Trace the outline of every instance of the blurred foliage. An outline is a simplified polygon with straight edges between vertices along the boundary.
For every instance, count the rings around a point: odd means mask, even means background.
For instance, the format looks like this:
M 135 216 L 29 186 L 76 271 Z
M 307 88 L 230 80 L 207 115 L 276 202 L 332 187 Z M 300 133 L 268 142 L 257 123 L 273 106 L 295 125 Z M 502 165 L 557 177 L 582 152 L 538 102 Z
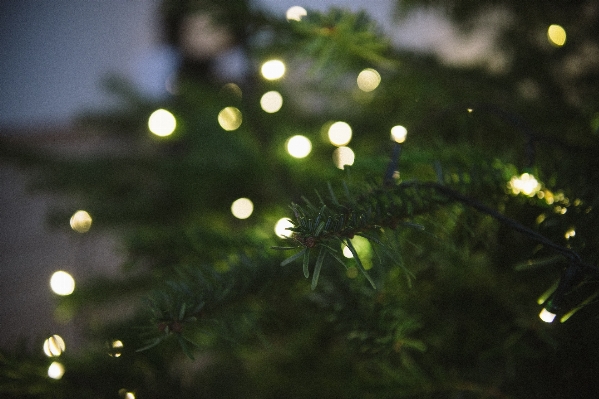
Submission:
M 79 285 L 73 295 L 60 299 L 57 310 L 65 319 L 75 316 L 85 342 L 80 352 L 60 356 L 67 372 L 57 381 L 44 376 L 50 361 L 20 348 L 0 354 L 0 394 L 7 397 L 124 397 L 131 391 L 138 398 L 190 397 L 199 398 L 468 398 L 593 397 L 597 388 L 597 279 L 599 207 L 598 79 L 599 9 L 592 2 L 402 1 L 403 16 L 424 5 L 441 9 L 465 31 L 474 30 L 478 17 L 498 8 L 508 16 L 499 33 L 501 69 L 478 65 L 448 65 L 436 56 L 397 50 L 367 15 L 336 9 L 290 22 L 262 11 L 246 1 L 165 1 L 161 10 L 167 42 L 180 49 L 184 44 L 181 27 L 193 17 L 208 15 L 212 25 L 223 28 L 233 38 L 209 58 L 198 59 L 184 52 L 174 94 L 162 100 L 143 98 L 134 86 L 117 77 L 105 80 L 106 88 L 122 98 L 122 106 L 109 113 L 88 113 L 79 120 L 81 132 L 108 144 L 111 149 L 73 157 L 3 136 L 0 141 L 1 158 L 28 168 L 34 190 L 62 194 L 49 219 L 60 229 L 75 209 L 87 209 L 95 220 L 89 234 L 105 230 L 118 238 L 126 258 L 119 279 L 98 278 Z M 353 127 L 354 164 L 341 172 L 330 160 L 335 147 L 328 142 L 326 128 L 338 119 Z M 573 270 L 555 323 L 539 321 L 537 298 L 563 275 Z M 166 108 L 176 116 L 177 128 L 169 138 L 149 135 L 146 120 L 156 108 Z M 239 48 L 248 67 L 233 82 L 220 76 L 218 59 Z M 511 177 L 532 172 L 543 185 L 537 196 L 515 195 L 507 188 Z M 312 141 L 312 152 L 304 159 L 291 158 L 285 150 L 286 139 L 300 133 Z M 288 70 L 282 80 L 262 80 L 258 66 L 271 57 L 284 60 Z M 382 85 L 368 93 L 357 90 L 355 77 L 366 66 L 379 70 Z M 225 107 L 236 106 L 244 116 L 240 128 L 229 133 L 219 126 L 217 114 Z M 265 114 L 258 105 L 263 92 L 278 90 L 285 100 L 279 113 Z M 242 196 L 254 201 L 254 213 L 246 220 L 235 219 L 230 212 L 231 203 Z M 551 23 L 560 23 L 569 34 L 565 45 L 559 48 L 547 43 L 546 30 Z M 293 220 L 289 239 L 277 239 L 272 228 L 281 217 Z M 388 139 L 391 127 L 401 124 L 409 130 L 406 142 L 400 146 Z M 111 343 L 117 339 L 125 343 L 118 357 Z M 558 320 L 572 309 L 576 311 L 565 324 Z M 343 256 L 343 246 L 350 248 L 351 258 Z

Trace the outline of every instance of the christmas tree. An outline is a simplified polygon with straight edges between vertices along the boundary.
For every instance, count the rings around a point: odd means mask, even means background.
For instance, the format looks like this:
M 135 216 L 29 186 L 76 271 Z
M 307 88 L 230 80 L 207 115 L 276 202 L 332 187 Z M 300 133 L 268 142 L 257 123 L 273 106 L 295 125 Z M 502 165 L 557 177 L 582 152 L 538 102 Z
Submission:
M 592 2 L 543 4 L 520 2 L 400 2 L 397 22 L 423 5 L 441 10 L 467 35 L 491 14 L 498 31 L 493 54 L 482 61 L 458 65 L 434 56 L 397 49 L 367 14 L 335 9 L 322 13 L 295 7 L 284 17 L 270 15 L 241 0 L 225 2 L 205 1 L 165 1 L 161 10 L 166 41 L 183 55 L 177 76 L 169 82 L 170 96 L 158 100 L 145 97 L 117 76 L 107 81 L 107 88 L 122 97 L 123 106 L 111 112 L 82 115 L 81 131 L 111 143 L 113 149 L 85 157 L 67 157 L 2 140 L 2 157 L 29 168 L 34 189 L 67 195 L 48 218 L 59 226 L 70 218 L 74 235 L 106 230 L 118 238 L 126 255 L 119 278 L 96 278 L 62 293 L 56 314 L 81 328 L 85 342 L 76 354 L 65 350 L 61 336 L 39 337 L 46 353 L 21 349 L 2 352 L 0 394 L 13 397 L 234 398 L 469 398 L 592 397 L 596 393 L 599 355 L 597 292 L 599 149 L 599 8 Z M 241 60 L 234 76 L 228 71 L 235 60 Z

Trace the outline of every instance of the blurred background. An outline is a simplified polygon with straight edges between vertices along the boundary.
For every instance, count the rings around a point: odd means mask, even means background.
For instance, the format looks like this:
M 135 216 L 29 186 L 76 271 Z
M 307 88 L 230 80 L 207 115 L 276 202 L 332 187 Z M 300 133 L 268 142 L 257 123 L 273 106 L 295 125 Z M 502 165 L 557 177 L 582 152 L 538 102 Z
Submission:
M 119 106 L 120 99 L 108 92 L 102 84 L 103 79 L 114 74 L 131 81 L 140 92 L 156 100 L 168 96 L 165 82 L 176 73 L 181 56 L 175 48 L 166 43 L 158 11 L 160 0 L 115 0 L 86 2 L 21 0 L 0 3 L 0 77 L 0 128 L 4 136 L 16 135 L 63 151 L 78 152 L 92 151 L 103 144 L 96 139 L 84 139 L 73 127 L 73 121 L 87 111 L 107 110 Z M 21 337 L 32 337 L 59 328 L 53 321 L 54 297 L 48 284 L 54 270 L 75 269 L 79 280 L 98 273 L 118 273 L 120 258 L 110 235 L 91 238 L 58 231 L 47 226 L 46 215 L 52 199 L 42 194 L 31 195 L 27 190 L 26 175 L 9 165 L 3 164 L 1 169 L 0 214 L 1 233 L 0 270 L 0 320 L 11 327 L 0 338 L 1 344 L 10 346 Z M 448 61 L 457 63 L 492 62 L 493 24 L 483 24 L 469 34 L 461 33 L 437 10 L 418 10 L 399 24 L 393 23 L 394 2 L 386 0 L 371 1 L 361 4 L 352 1 L 312 0 L 301 3 L 305 8 L 324 11 L 335 6 L 357 11 L 364 10 L 381 24 L 397 46 L 424 52 L 436 52 Z M 292 1 L 259 0 L 253 4 L 281 17 L 296 3 Z M 243 69 L 243 61 L 232 51 L 219 56 L 233 77 Z
M 0 326 L 0 397 L 134 397 L 385 398 L 494 398 L 573 397 L 596 392 L 599 362 L 597 330 L 599 188 L 599 100 L 595 92 L 599 81 L 599 7 L 594 1 L 542 4 L 516 1 L 307 0 L 299 4 L 290 0 L 155 0 L 57 1 L 9 0 L 0 2 Z M 369 237 L 342 236 L 343 260 L 327 256 L 320 279 L 304 280 L 298 258 L 282 269 L 279 265 L 291 253 L 272 250 L 289 236 L 287 217 L 320 212 L 307 202 L 325 192 L 332 213 L 339 196 L 359 213 L 370 203 L 386 210 Z M 506 215 L 515 223 L 502 223 L 490 212 L 475 213 L 470 203 L 407 188 L 441 184 Z M 283 243 L 310 249 L 310 238 L 299 236 Z M 284 67 L 280 75 L 268 76 L 267 60 Z M 341 233 L 323 226 L 323 241 Z M 360 221 L 375 217 L 369 208 Z M 288 209 L 291 201 L 307 206 Z M 346 245 L 355 241 L 355 254 Z

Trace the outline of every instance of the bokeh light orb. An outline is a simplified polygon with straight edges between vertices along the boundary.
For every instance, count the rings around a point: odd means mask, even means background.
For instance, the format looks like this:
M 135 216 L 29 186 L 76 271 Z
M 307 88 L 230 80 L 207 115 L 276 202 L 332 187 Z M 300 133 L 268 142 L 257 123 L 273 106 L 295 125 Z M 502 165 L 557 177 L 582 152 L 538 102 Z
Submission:
M 337 121 L 330 126 L 328 130 L 328 136 L 331 143 L 336 146 L 344 146 L 348 144 L 351 140 L 352 136 L 352 130 L 350 125 L 345 122 L 341 121 Z
M 287 10 L 286 15 L 286 19 L 289 21 L 300 21 L 303 17 L 307 16 L 307 10 L 300 6 L 292 6 Z
M 407 134 L 407 130 L 404 126 L 398 125 L 391 128 L 391 139 L 396 142 L 398 143 L 402 143 L 405 141 Z
M 64 374 L 65 370 L 63 365 L 61 363 L 57 362 L 53 362 L 49 367 L 47 371 L 48 378 L 49 377 L 57 380 L 62 378 Z
M 172 113 L 165 109 L 158 109 L 151 114 L 148 120 L 148 127 L 151 133 L 161 137 L 165 137 L 171 135 L 174 131 L 176 127 L 176 119 Z
M 333 161 L 336 167 L 343 170 L 346 166 L 352 166 L 355 160 L 355 155 L 353 151 L 348 147 L 343 146 L 337 148 L 333 153 Z
M 109 345 L 109 353 L 108 351 L 109 356 L 114 357 L 119 357 L 122 355 L 122 351 L 124 347 L 124 345 L 122 341 L 118 340 L 113 340 Z
M 519 176 L 513 176 L 509 182 L 508 187 L 514 195 L 522 194 L 531 197 L 538 193 L 542 189 L 542 185 L 537 180 L 534 175 L 528 173 L 524 173 Z
M 265 112 L 270 113 L 274 113 L 280 110 L 283 104 L 283 97 L 279 92 L 275 91 L 269 91 L 262 96 L 260 102 L 261 107 Z
M 546 309 L 542 309 L 542 310 L 539 315 L 540 319 L 545 322 L 548 323 L 552 323 L 556 316 L 557 315 L 551 312 Z
M 547 37 L 550 43 L 556 47 L 560 47 L 564 45 L 566 41 L 566 32 L 564 28 L 559 25 L 553 24 L 548 27 L 547 33 Z
M 246 219 L 250 217 L 253 212 L 254 207 L 253 203 L 250 199 L 246 198 L 239 198 L 232 203 L 231 207 L 231 211 L 234 216 L 239 219 Z
M 72 276 L 68 273 L 64 271 L 56 271 L 51 277 L 50 282 L 50 286 L 53 292 L 58 295 L 65 296 L 69 295 L 73 293 L 75 288 L 75 282 Z
M 280 218 L 276 223 L 274 229 L 276 235 L 281 238 L 290 237 L 293 233 L 292 231 L 288 230 L 288 228 L 292 228 L 294 226 L 292 222 L 287 218 Z
M 381 77 L 379 73 L 374 69 L 370 68 L 366 68 L 360 72 L 357 78 L 357 84 L 360 90 L 366 92 L 370 92 L 376 89 L 379 85 L 381 81 Z
M 45 340 L 43 346 L 43 350 L 47 357 L 55 357 L 59 356 L 64 352 L 66 348 L 64 340 L 61 336 L 55 334 Z
M 287 140 L 286 147 L 287 150 L 290 155 L 295 158 L 302 158 L 306 157 L 310 153 L 312 149 L 312 145 L 310 140 L 306 137 L 302 135 L 296 135 Z
M 276 80 L 281 78 L 285 73 L 286 68 L 284 63 L 281 60 L 275 59 L 264 62 L 261 68 L 261 73 L 264 78 L 268 80 Z
M 91 215 L 87 212 L 83 210 L 77 210 L 72 216 L 70 220 L 70 225 L 73 230 L 80 233 L 84 233 L 90 230 L 92 224 L 92 220 Z
M 219 112 L 218 116 L 218 120 L 219 124 L 224 130 L 229 131 L 233 131 L 237 129 L 241 126 L 242 122 L 242 113 L 238 108 L 234 107 L 226 107 Z

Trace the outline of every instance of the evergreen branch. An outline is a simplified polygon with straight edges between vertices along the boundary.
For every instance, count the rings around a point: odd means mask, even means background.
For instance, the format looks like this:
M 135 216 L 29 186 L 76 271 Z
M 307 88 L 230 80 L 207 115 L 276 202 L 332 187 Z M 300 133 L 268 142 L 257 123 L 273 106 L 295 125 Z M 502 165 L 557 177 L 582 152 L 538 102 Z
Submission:
M 351 252 L 357 264 L 360 271 L 365 277 L 369 282 L 374 289 L 376 289 L 376 285 L 372 279 L 368 274 L 361 261 L 356 250 L 351 241 L 352 240 L 346 239 L 344 242 Z
M 569 248 L 556 243 L 530 228 L 484 204 L 443 184 L 432 182 L 409 181 L 392 186 L 388 184 L 369 190 L 354 199 L 345 184 L 344 190 L 348 199 L 346 203 L 340 203 L 330 187 L 332 204 L 324 204 L 319 210 L 306 199 L 307 206 L 303 207 L 297 204 L 291 205 L 297 220 L 292 220 L 294 227 L 290 240 L 304 249 L 286 260 L 286 264 L 298 259 L 304 251 L 317 247 L 321 247 L 321 254 L 324 249 L 332 250 L 331 242 L 337 242 L 348 247 L 357 263 L 358 268 L 374 288 L 374 283 L 364 268 L 351 241 L 356 234 L 365 238 L 373 245 L 386 246 L 383 242 L 377 238 L 377 234 L 384 234 L 385 229 L 394 230 L 400 226 L 422 230 L 422 226 L 404 221 L 418 214 L 429 213 L 440 207 L 453 202 L 457 202 L 488 215 L 511 229 L 527 236 L 564 257 L 573 265 L 590 275 L 599 276 L 599 267 L 584 262 L 578 253 Z M 308 257 L 304 255 L 304 272 L 307 278 Z M 321 266 L 320 254 L 316 265 Z M 316 278 L 311 285 L 314 289 Z
M 448 187 L 440 184 L 439 183 L 420 183 L 433 188 L 447 197 L 466 205 L 490 216 L 512 229 L 531 238 L 544 246 L 549 248 L 557 252 L 566 258 L 572 263 L 580 267 L 590 273 L 599 275 L 599 269 L 597 266 L 588 264 L 583 262 L 579 254 L 572 250 L 564 246 L 557 244 L 544 236 L 514 220 L 487 206 Z
M 189 335 L 193 325 L 196 329 L 208 328 L 213 314 L 219 313 L 218 321 L 222 321 L 223 315 L 230 309 L 246 301 L 249 296 L 258 292 L 266 285 L 271 283 L 275 279 L 265 276 L 276 270 L 265 257 L 256 256 L 251 259 L 241 253 L 238 260 L 230 263 L 226 272 L 216 272 L 212 265 L 197 267 L 177 269 L 178 279 L 166 282 L 163 287 L 154 291 L 147 299 L 148 306 L 153 316 L 149 326 L 144 327 L 146 339 L 143 346 L 136 351 L 143 351 L 155 347 L 170 337 L 174 337 L 183 351 L 189 358 L 193 359 L 191 347 L 199 347 Z M 218 331 L 219 338 L 225 338 L 229 331 Z M 304 251 L 292 256 L 293 260 L 302 256 Z M 217 323 L 216 328 L 222 327 L 222 323 Z
M 318 281 L 323 262 L 327 252 L 325 247 L 323 246 L 320 250 L 315 266 L 311 286 L 312 291 L 316 288 Z M 305 265 L 308 262 L 304 262 Z
M 389 68 L 397 67 L 397 61 L 389 57 L 390 46 L 388 40 L 381 35 L 375 23 L 363 12 L 355 13 L 335 8 L 326 13 L 311 11 L 306 18 L 292 24 L 294 31 L 302 38 L 306 39 L 307 43 L 300 47 L 308 54 L 314 57 L 317 67 L 332 66 L 338 67 L 353 62 L 365 62 Z M 346 61 L 341 63 L 330 62 L 343 60 Z

